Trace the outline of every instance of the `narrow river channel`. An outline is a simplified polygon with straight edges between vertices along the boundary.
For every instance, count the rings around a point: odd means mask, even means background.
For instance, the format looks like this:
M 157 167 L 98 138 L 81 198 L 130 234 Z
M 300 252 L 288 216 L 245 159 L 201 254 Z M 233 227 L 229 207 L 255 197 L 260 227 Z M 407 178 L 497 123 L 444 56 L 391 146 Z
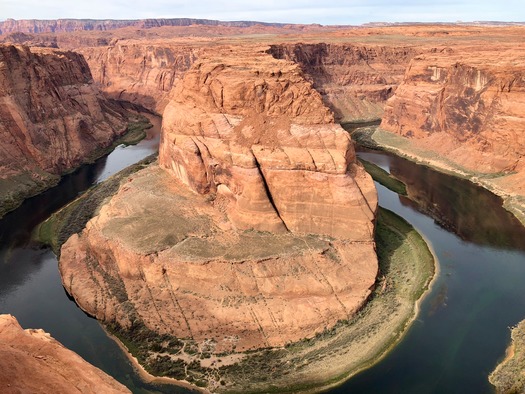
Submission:
M 380 205 L 401 215 L 429 240 L 440 262 L 440 270 L 431 292 L 425 299 L 418 318 L 401 343 L 379 364 L 353 378 L 331 393 L 489 393 L 493 391 L 486 377 L 503 353 L 510 337 L 509 327 L 525 317 L 525 229 L 503 209 L 498 198 L 470 183 L 452 178 L 384 153 L 364 151 L 359 153 L 360 157 L 376 164 L 406 183 L 410 199 L 398 195 L 378 184 Z M 24 328 L 42 328 L 65 345 L 130 388 L 135 393 L 187 393 L 191 391 L 173 386 L 154 386 L 143 383 L 134 372 L 129 362 L 115 342 L 108 337 L 97 322 L 83 313 L 67 295 L 62 287 L 54 254 L 31 243 L 30 234 L 35 226 L 92 185 L 105 179 L 110 175 L 158 150 L 160 119 L 154 119 L 155 126 L 144 140 L 136 146 L 119 147 L 108 156 L 65 177 L 58 186 L 26 202 L 18 209 L 0 221 L 0 313 L 12 313 Z
M 375 164 L 394 175 L 406 184 L 409 200 L 377 184 L 380 205 L 395 212 L 413 225 L 431 244 L 439 260 L 439 270 L 431 292 L 425 298 L 417 319 L 402 342 L 383 360 L 374 367 L 356 376 L 332 393 L 494 393 L 493 388 L 486 378 L 502 356 L 510 340 L 509 327 L 525 318 L 525 288 L 522 283 L 525 276 L 525 228 L 509 213 L 501 207 L 501 200 L 489 192 L 466 181 L 448 176 L 383 152 L 361 151 L 358 156 Z

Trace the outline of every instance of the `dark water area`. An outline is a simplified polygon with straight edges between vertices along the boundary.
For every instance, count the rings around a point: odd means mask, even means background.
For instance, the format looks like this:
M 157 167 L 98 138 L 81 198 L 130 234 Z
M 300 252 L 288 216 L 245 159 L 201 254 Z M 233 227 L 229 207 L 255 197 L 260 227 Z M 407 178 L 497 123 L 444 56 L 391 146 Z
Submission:
M 384 153 L 367 151 L 358 153 L 363 158 L 390 172 L 407 185 L 408 198 L 402 197 L 377 184 L 380 205 L 403 217 L 425 236 L 432 246 L 440 262 L 440 268 L 431 291 L 421 305 L 420 314 L 400 344 L 376 366 L 354 377 L 330 393 L 494 393 L 486 378 L 503 354 L 510 339 L 509 327 L 525 317 L 525 229 L 502 207 L 499 199 L 481 188 Z M 61 284 L 55 256 L 50 250 L 31 243 L 30 236 L 33 228 L 56 210 L 96 183 L 158 150 L 160 119 L 155 119 L 156 124 L 145 140 L 135 146 L 119 147 L 110 155 L 63 178 L 58 186 L 28 201 L 0 221 L 0 313 L 12 313 L 24 328 L 43 328 L 66 346 L 128 386 L 135 393 L 188 393 L 192 391 L 174 386 L 154 386 L 142 382 L 117 344 L 108 337 L 97 321 L 84 314 L 66 294 Z
M 390 173 L 406 185 L 408 197 L 400 200 L 403 204 L 412 206 L 419 211 L 430 216 L 443 227 L 453 232 L 467 242 L 495 247 L 516 249 L 525 251 L 525 228 L 511 213 L 501 208 L 502 202 L 501 198 L 465 180 L 448 176 L 424 166 L 417 166 L 406 160 L 399 158 L 390 164 Z
M 85 165 L 69 175 L 64 176 L 57 186 L 37 196 L 27 200 L 16 210 L 6 215 L 0 222 L 0 313 L 14 314 L 23 328 L 42 328 L 67 347 L 80 355 L 86 360 L 114 377 L 136 393 L 188 393 L 192 391 L 169 385 L 150 385 L 140 380 L 129 361 L 115 341 L 109 338 L 98 322 L 81 311 L 69 297 L 62 286 L 56 257 L 49 248 L 43 248 L 31 242 L 31 234 L 34 228 L 56 210 L 68 203 L 90 187 L 126 167 L 158 151 L 161 118 L 148 115 L 154 127 L 148 130 L 146 138 L 134 146 L 118 146 L 112 153 L 90 165 Z
M 525 230 L 516 219 L 501 207 L 501 201 L 490 193 L 467 182 L 438 173 L 430 169 L 384 153 L 367 151 L 359 152 L 359 156 L 393 174 L 407 184 L 408 193 L 412 200 L 399 196 L 377 183 L 380 205 L 397 213 L 413 225 L 431 244 L 439 261 L 439 270 L 431 291 L 423 301 L 418 317 L 400 344 L 376 366 L 356 376 L 330 393 L 493 393 L 494 389 L 488 381 L 488 375 L 503 356 L 510 339 L 509 327 L 525 318 L 525 288 L 522 283 L 525 276 Z

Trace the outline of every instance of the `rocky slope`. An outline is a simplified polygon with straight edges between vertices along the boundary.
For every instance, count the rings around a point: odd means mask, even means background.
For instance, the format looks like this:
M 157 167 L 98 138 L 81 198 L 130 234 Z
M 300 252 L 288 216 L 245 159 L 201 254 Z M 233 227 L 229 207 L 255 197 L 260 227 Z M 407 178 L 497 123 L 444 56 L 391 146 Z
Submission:
M 74 392 L 89 393 L 130 393 L 128 389 L 100 370 L 94 367 L 85 361 L 78 355 L 64 347 L 47 333 L 42 330 L 33 329 L 23 330 L 12 315 L 0 315 L 0 385 L 2 393 L 26 393 L 49 392 L 66 394 Z
M 56 180 L 57 176 L 83 163 L 98 150 L 111 144 L 115 138 L 126 130 L 127 122 L 122 110 L 115 104 L 104 98 L 93 84 L 88 65 L 82 57 L 76 53 L 14 46 L 0 46 L 0 136 L 0 191 L 0 198 L 4 212 L 25 198 L 47 187 Z
M 343 129 L 333 123 L 333 116 L 294 63 L 273 58 L 259 48 L 223 48 L 201 55 L 177 87 L 164 113 L 160 163 L 167 170 L 154 166 L 143 170 L 125 181 L 118 192 L 87 225 L 83 232 L 70 238 L 62 247 L 60 265 L 64 286 L 84 310 L 105 322 L 121 328 L 131 336 L 138 326 L 160 335 L 184 339 L 184 349 L 169 360 L 190 362 L 184 352 L 195 345 L 201 353 L 241 352 L 268 347 L 277 347 L 312 336 L 353 315 L 365 302 L 375 281 L 377 266 L 373 237 L 377 197 L 371 179 L 356 162 L 352 143 Z M 150 353 L 142 361 L 151 368 L 164 353 Z M 224 364 L 236 358 L 225 357 Z
M 316 90 L 321 93 L 326 104 L 334 111 L 338 122 L 354 122 L 374 120 L 382 118 L 384 102 L 390 98 L 401 81 L 409 60 L 422 50 L 407 46 L 383 46 L 375 44 L 344 44 L 326 43 L 310 44 L 301 43 L 291 44 L 272 45 L 269 52 L 276 58 L 290 60 L 299 64 L 307 75 L 313 80 Z

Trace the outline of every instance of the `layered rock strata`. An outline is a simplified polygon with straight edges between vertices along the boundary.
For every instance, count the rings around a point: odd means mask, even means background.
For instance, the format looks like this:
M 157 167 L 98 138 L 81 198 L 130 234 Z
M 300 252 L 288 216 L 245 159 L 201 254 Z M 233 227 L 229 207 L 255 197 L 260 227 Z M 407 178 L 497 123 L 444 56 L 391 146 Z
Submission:
M 96 30 L 103 31 L 118 29 L 128 27 L 133 27 L 137 29 L 143 29 L 166 26 L 189 26 L 196 25 L 234 27 L 248 27 L 256 25 L 273 26 L 284 26 L 284 24 L 247 21 L 234 21 L 230 22 L 214 20 L 187 18 L 160 18 L 129 20 L 120 20 L 72 19 L 42 20 L 35 19 L 17 20 L 8 18 L 7 20 L 0 22 L 0 34 L 6 34 L 18 32 L 25 33 L 52 33 Z
M 408 46 L 399 45 L 393 46 L 323 43 L 313 44 L 291 44 L 272 45 L 269 51 L 275 58 L 291 60 L 299 64 L 303 70 L 312 80 L 317 91 L 321 93 L 326 104 L 334 111 L 337 122 L 354 122 L 374 120 L 382 117 L 384 104 L 386 100 L 392 96 L 403 77 L 406 68 L 412 57 L 423 50 Z
M 365 302 L 375 281 L 377 266 L 372 229 L 378 200 L 371 179 L 356 162 L 352 143 L 343 129 L 333 123 L 333 116 L 295 64 L 273 58 L 260 49 L 235 50 L 223 49 L 218 53 L 203 55 L 186 74 L 165 111 L 160 159 L 161 168 L 154 166 L 141 171 L 122 184 L 120 190 L 87 225 L 83 232 L 70 238 L 62 247 L 60 266 L 64 286 L 84 310 L 105 322 L 129 329 L 143 325 L 159 335 L 164 334 L 197 342 L 199 348 L 214 353 L 249 350 L 280 346 L 314 335 L 353 315 Z
M 184 82 L 178 85 L 164 113 L 163 133 L 159 159 L 160 164 L 197 192 L 203 194 L 213 193 L 233 224 L 240 229 L 254 229 L 264 231 L 286 231 L 323 234 L 355 240 L 370 240 L 373 232 L 372 222 L 375 209 L 375 189 L 370 185 L 368 176 L 356 165 L 354 149 L 347 133 L 333 121 L 333 115 L 323 104 L 320 96 L 304 78 L 299 67 L 294 63 L 276 60 L 263 53 L 237 53 L 224 59 L 225 55 L 204 57 L 185 75 Z
M 38 393 L 49 392 L 66 394 L 74 392 L 89 393 L 131 393 L 128 389 L 103 372 L 88 363 L 75 353 L 67 349 L 41 329 L 30 329 L 24 330 L 12 315 L 0 315 L 0 385 L 2 393 Z
M 1 200 L 5 206 L 10 205 L 10 200 L 20 200 L 47 186 L 59 175 L 83 163 L 98 150 L 111 144 L 115 138 L 126 130 L 127 122 L 119 107 L 104 98 L 93 84 L 87 63 L 82 57 L 76 53 L 14 46 L 0 46 L 0 55 L 0 170 Z
M 195 60 L 198 50 L 189 45 L 180 44 L 173 44 L 168 42 L 152 43 L 146 44 L 142 42 L 126 41 L 122 42 L 115 42 L 106 47 L 85 47 L 77 49 L 85 58 L 88 63 L 94 79 L 99 88 L 110 98 L 129 101 L 140 105 L 161 114 L 169 101 L 169 93 Z
M 395 94 L 387 103 L 381 128 L 408 138 L 413 146 L 423 150 L 436 153 L 436 158 L 444 158 L 467 171 L 479 175 L 484 173 L 493 174 L 490 182 L 510 193 L 525 195 L 525 163 L 523 159 L 525 144 L 525 67 L 523 60 L 523 51 L 502 47 L 500 51 L 489 50 L 479 50 L 469 54 L 446 51 L 415 57 L 408 68 L 403 82 L 397 89 Z

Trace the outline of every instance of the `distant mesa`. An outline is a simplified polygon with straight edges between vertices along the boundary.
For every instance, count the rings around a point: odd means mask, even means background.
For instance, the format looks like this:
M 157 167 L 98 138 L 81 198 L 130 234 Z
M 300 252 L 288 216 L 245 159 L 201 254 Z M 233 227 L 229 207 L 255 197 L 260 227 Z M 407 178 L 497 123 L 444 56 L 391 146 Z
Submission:
M 165 18 L 161 19 L 118 20 L 109 19 L 105 20 L 85 19 L 68 19 L 46 20 L 39 20 L 35 19 L 23 20 L 8 19 L 0 23 L 0 34 L 8 34 L 16 32 L 29 33 L 55 33 L 81 31 L 102 31 L 111 30 L 128 27 L 132 27 L 143 29 L 166 26 L 182 26 L 201 25 L 214 26 L 237 27 L 249 27 L 258 25 L 278 27 L 287 25 L 282 23 L 273 23 L 249 21 L 223 21 L 203 19 L 183 18 Z

